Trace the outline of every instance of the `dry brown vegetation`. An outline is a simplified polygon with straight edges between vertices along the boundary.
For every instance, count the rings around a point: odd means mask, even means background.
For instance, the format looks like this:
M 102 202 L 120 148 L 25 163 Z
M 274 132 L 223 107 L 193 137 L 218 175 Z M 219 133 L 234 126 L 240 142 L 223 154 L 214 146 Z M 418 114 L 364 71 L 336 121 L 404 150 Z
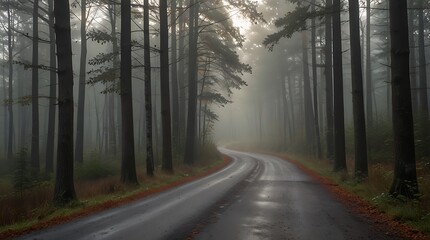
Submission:
M 15 236 L 23 232 L 34 230 L 82 216 L 144 197 L 193 180 L 211 173 L 226 165 L 229 160 L 225 158 L 223 161 L 217 160 L 207 160 L 201 161 L 193 166 L 179 164 L 175 166 L 175 173 L 171 174 L 165 173 L 160 170 L 156 171 L 155 177 L 149 177 L 145 174 L 146 170 L 142 167 L 138 167 L 138 175 L 140 186 L 135 186 L 125 185 L 121 183 L 118 176 L 109 176 L 98 179 L 86 180 L 77 180 L 75 186 L 78 197 L 80 201 L 72 204 L 64 208 L 58 208 L 52 205 L 51 202 L 53 195 L 53 186 L 52 182 L 46 182 L 19 192 L 14 191 L 12 183 L 4 180 L 0 184 L 0 238 L 7 236 Z

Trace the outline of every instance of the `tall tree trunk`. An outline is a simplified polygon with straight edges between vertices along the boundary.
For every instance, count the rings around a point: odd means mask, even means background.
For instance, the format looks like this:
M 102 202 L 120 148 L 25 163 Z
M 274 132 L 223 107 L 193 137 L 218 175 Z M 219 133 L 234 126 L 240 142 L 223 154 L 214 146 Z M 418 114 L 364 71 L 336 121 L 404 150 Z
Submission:
M 333 102 L 333 63 L 332 59 L 333 55 L 332 48 L 332 16 L 333 12 L 332 5 L 332 0 L 326 0 L 326 10 L 328 13 L 324 16 L 326 17 L 325 26 L 326 45 L 325 46 L 325 70 L 326 92 L 326 109 L 327 127 L 326 131 L 327 153 L 327 159 L 334 159 L 334 125 Z
M 190 11 L 189 14 L 189 65 L 188 76 L 189 80 L 188 85 L 188 111 L 187 126 L 186 141 L 184 161 L 187 164 L 193 164 L 195 161 L 196 127 L 197 97 L 197 54 L 198 32 L 198 21 L 194 21 L 198 16 L 199 1 L 198 3 L 193 0 L 189 0 L 189 7 Z
M 420 99 L 420 112 L 423 116 L 423 118 L 428 118 L 428 105 L 427 72 L 426 53 L 424 37 L 424 9 L 420 9 L 418 12 L 418 22 L 419 24 L 418 29 L 419 61 L 419 74 L 420 84 L 419 89 L 420 95 L 419 93 Z M 423 8 L 423 1 L 420 1 L 420 8 Z
M 121 95 L 122 143 L 122 151 L 121 174 L 121 181 L 125 183 L 134 184 L 138 183 L 136 174 L 135 159 L 133 112 L 132 95 L 132 79 L 131 56 L 131 9 L 130 0 L 122 0 L 121 4 L 121 76 L 120 85 Z
M 312 28 L 311 32 L 312 58 L 312 67 L 313 89 L 313 99 L 314 115 L 315 121 L 314 119 L 315 136 L 315 140 L 317 157 L 320 159 L 322 158 L 321 144 L 320 137 L 319 117 L 318 110 L 318 100 L 317 67 L 317 63 L 316 40 L 316 19 L 312 18 L 311 22 Z M 315 0 L 312 0 L 312 11 L 315 11 Z
M 149 17 L 149 0 L 144 0 L 144 60 L 145 82 L 145 97 L 146 135 L 146 165 L 147 175 L 153 176 L 154 172 L 153 144 L 152 133 L 152 107 L 151 70 L 150 47 Z
M 162 129 L 163 143 L 162 168 L 164 171 L 173 172 L 172 155 L 172 136 L 171 123 L 170 94 L 169 71 L 169 65 L 168 26 L 167 4 L 167 0 L 160 0 L 159 4 L 160 18 L 160 77 L 161 105 Z
M 333 3 L 333 57 L 334 79 L 334 132 L 335 148 L 334 171 L 341 171 L 346 170 L 347 166 L 346 165 L 345 139 L 344 118 L 344 109 L 343 86 L 342 46 L 341 31 L 341 7 L 340 0 L 334 0 Z
M 53 14 L 54 0 L 49 0 L 48 4 L 49 12 L 49 27 L 50 49 L 50 69 L 49 92 L 49 97 L 48 130 L 47 136 L 46 157 L 46 173 L 52 173 L 54 165 L 54 144 L 56 124 L 56 111 L 57 93 L 56 72 L 53 70 L 56 69 L 55 46 L 54 18 Z
M 7 150 L 7 130 L 8 132 L 7 119 L 8 105 L 6 104 L 3 105 L 4 109 L 4 114 L 3 125 L 4 137 L 3 141 L 4 147 L 4 151 L 6 154 Z M 2 67 L 2 74 L 3 98 L 5 99 L 9 98 L 7 96 L 7 92 L 5 70 L 6 66 L 4 64 Z M 2 45 L 3 49 L 2 47 L 3 58 L 1 59 L 5 59 L 6 54 L 5 51 L 5 44 L 3 41 Z
M 303 87 L 304 105 L 305 129 L 306 145 L 309 146 L 309 151 L 314 152 L 315 150 L 315 132 L 314 115 L 312 103 L 312 98 L 310 82 L 308 57 L 307 44 L 307 37 L 305 32 L 302 32 L 302 42 L 303 64 Z
M 414 38 L 415 33 L 414 14 L 415 13 L 414 6 L 414 2 L 416 1 L 409 1 L 409 12 L 408 16 L 409 20 L 408 19 L 409 25 L 409 32 L 410 56 L 410 69 L 411 92 L 412 102 L 413 112 L 416 113 L 418 112 L 418 102 L 419 104 L 418 95 L 417 72 L 418 67 L 416 59 L 416 53 L 415 36 Z
M 185 138 L 186 120 L 186 97 L 185 74 L 185 36 L 184 32 L 185 24 L 185 20 L 183 6 L 183 0 L 179 0 L 179 7 L 181 10 L 178 20 L 179 20 L 179 26 L 178 33 L 179 31 L 178 48 L 178 55 L 179 59 L 178 66 L 178 76 L 179 100 L 178 98 L 179 106 L 179 130 L 178 143 L 179 149 L 181 153 L 184 151 L 183 147 L 183 143 Z
M 288 91 L 291 113 L 291 124 L 293 131 L 291 132 L 291 136 L 294 137 L 295 133 L 296 126 L 295 122 L 294 101 L 294 94 L 293 85 L 292 83 L 293 79 L 287 72 L 287 75 Z
M 349 12 L 351 56 L 352 86 L 353 110 L 355 149 L 355 176 L 359 178 L 366 177 L 368 173 L 367 154 L 367 144 L 366 134 L 365 113 L 364 104 L 363 87 L 362 66 L 359 23 L 360 19 L 359 14 L 359 4 L 358 0 L 349 0 Z
M 117 155 L 117 125 L 115 120 L 116 112 L 117 110 L 119 113 L 119 109 L 115 108 L 116 104 L 115 105 L 116 93 L 114 92 L 110 93 L 108 97 L 109 107 L 108 111 L 109 117 L 109 153 L 115 156 Z M 114 82 L 111 84 L 116 84 L 117 78 L 117 72 L 119 68 L 119 57 L 118 59 L 119 51 L 118 42 L 116 32 L 116 4 L 109 4 L 109 14 L 111 25 L 112 47 L 113 52 L 115 56 L 113 60 L 113 67 L 115 76 L 114 77 Z M 118 137 L 120 136 L 118 133 Z
M 69 0 L 54 0 L 55 29 L 57 46 L 58 70 L 58 79 L 59 97 L 58 101 L 59 117 L 57 159 L 57 167 L 54 194 L 54 202 L 57 204 L 64 204 L 76 199 L 76 195 L 74 187 L 73 176 L 74 169 L 73 162 L 73 121 L 74 117 L 73 94 L 73 78 L 72 55 L 70 17 Z
M 84 124 L 85 102 L 86 69 L 87 49 L 86 29 L 87 21 L 86 17 L 87 7 L 87 0 L 81 0 L 81 27 L 80 31 L 81 35 L 81 44 L 80 67 L 78 93 L 77 119 L 76 139 L 75 150 L 75 162 L 79 164 L 83 164 L 83 157 L 84 135 Z
M 177 64 L 178 60 L 177 55 L 177 32 L 176 34 L 177 25 L 176 20 L 177 16 L 176 11 L 177 13 L 177 4 L 176 0 L 171 0 L 171 13 L 170 17 L 171 35 L 171 79 L 172 93 L 171 95 L 172 99 L 171 104 L 172 102 L 172 134 L 173 146 L 176 151 L 180 150 L 179 149 L 179 106 L 178 85 L 178 73 Z
M 370 18 L 371 10 L 371 5 L 370 0 L 365 0 L 367 1 L 366 14 L 366 24 L 367 22 L 366 31 L 366 100 L 367 124 L 368 128 L 372 130 L 373 128 L 373 98 L 372 100 L 373 94 L 372 69 L 371 68 L 371 16 Z
M 8 0 L 7 10 L 8 18 L 8 61 L 9 65 L 8 86 L 8 111 L 9 119 L 8 140 L 7 153 L 7 157 L 10 161 L 13 157 L 13 146 L 14 134 L 13 101 L 13 55 L 12 48 L 13 50 L 12 44 L 13 46 L 12 39 L 12 22 L 10 6 L 10 0 Z
M 38 33 L 38 25 L 39 23 L 38 18 L 39 0 L 34 0 L 33 5 L 33 37 L 32 60 L 32 133 L 31 156 L 31 161 L 32 175 L 34 176 L 38 174 L 40 170 L 39 155 L 39 100 L 39 94 L 38 87 L 39 89 L 38 64 L 38 45 L 39 38 Z
M 407 4 L 407 0 L 389 0 L 391 40 L 391 61 L 392 83 L 392 106 L 394 138 L 395 167 L 394 172 L 394 179 L 390 190 L 390 194 L 397 195 L 402 195 L 409 198 L 415 198 L 419 192 L 417 180 L 416 170 L 413 121 L 409 73 L 409 52 L 408 29 Z

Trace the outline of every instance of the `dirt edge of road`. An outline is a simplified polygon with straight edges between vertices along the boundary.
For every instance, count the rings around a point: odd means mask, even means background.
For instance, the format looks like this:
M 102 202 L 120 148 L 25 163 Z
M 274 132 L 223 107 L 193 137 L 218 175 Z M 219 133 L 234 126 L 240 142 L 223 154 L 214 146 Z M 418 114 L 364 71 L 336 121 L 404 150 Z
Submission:
M 173 182 L 157 188 L 139 192 L 133 195 L 124 198 L 118 199 L 114 199 L 95 205 L 84 208 L 81 210 L 65 216 L 60 216 L 38 222 L 26 228 L 19 230 L 7 230 L 4 232 L 0 233 L 0 239 L 12 239 L 29 233 L 47 228 L 53 226 L 62 224 L 93 214 L 106 210 L 128 204 L 145 198 L 153 195 L 161 193 L 168 190 L 205 177 L 219 171 L 229 165 L 233 160 L 229 157 L 223 154 L 223 159 L 222 163 L 213 167 L 202 173 L 192 176 L 187 177 L 175 182 Z

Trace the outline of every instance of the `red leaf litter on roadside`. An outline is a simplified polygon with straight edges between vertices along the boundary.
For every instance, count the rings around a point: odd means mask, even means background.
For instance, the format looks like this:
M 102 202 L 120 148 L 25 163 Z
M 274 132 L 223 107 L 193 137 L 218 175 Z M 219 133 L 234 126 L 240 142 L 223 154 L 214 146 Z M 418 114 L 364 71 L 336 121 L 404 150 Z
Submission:
M 120 206 L 131 203 L 149 196 L 154 195 L 175 187 L 191 182 L 209 175 L 218 171 L 225 167 L 231 163 L 231 158 L 223 155 L 223 160 L 222 164 L 216 166 L 200 174 L 193 176 L 187 177 L 178 181 L 162 186 L 161 187 L 140 192 L 125 198 L 112 200 L 96 205 L 85 208 L 77 212 L 67 216 L 60 216 L 44 221 L 39 222 L 25 229 L 21 230 L 8 230 L 0 234 L 0 239 L 11 239 L 36 231 L 53 226 L 69 222 L 73 220 L 106 210 L 112 208 Z
M 329 179 L 320 175 L 314 171 L 308 168 L 299 162 L 284 156 L 277 155 L 280 157 L 296 165 L 301 170 L 312 177 L 327 189 L 338 199 L 349 207 L 354 212 L 368 219 L 374 223 L 374 227 L 383 232 L 388 236 L 397 237 L 415 240 L 430 240 L 430 237 L 418 231 L 395 220 L 390 216 L 378 210 L 368 202 L 342 188 Z

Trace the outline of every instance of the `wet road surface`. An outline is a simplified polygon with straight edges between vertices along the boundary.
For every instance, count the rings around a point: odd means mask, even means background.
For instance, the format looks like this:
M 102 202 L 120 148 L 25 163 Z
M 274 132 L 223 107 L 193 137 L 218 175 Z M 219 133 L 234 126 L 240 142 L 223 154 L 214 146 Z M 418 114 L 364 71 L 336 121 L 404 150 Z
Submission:
M 325 239 L 329 240 L 344 239 L 394 239 L 372 229 L 371 223 L 351 213 L 322 187 L 290 163 L 272 156 L 239 152 L 225 149 L 219 149 L 224 153 L 232 157 L 234 161 L 228 167 L 207 177 L 131 204 L 99 213 L 22 237 L 21 239 L 60 239 L 64 240 L 129 239 L 149 240 L 154 239 L 184 239 L 192 233 L 196 239 L 215 239 L 219 240 L 240 239 L 248 240 L 257 239 Z

